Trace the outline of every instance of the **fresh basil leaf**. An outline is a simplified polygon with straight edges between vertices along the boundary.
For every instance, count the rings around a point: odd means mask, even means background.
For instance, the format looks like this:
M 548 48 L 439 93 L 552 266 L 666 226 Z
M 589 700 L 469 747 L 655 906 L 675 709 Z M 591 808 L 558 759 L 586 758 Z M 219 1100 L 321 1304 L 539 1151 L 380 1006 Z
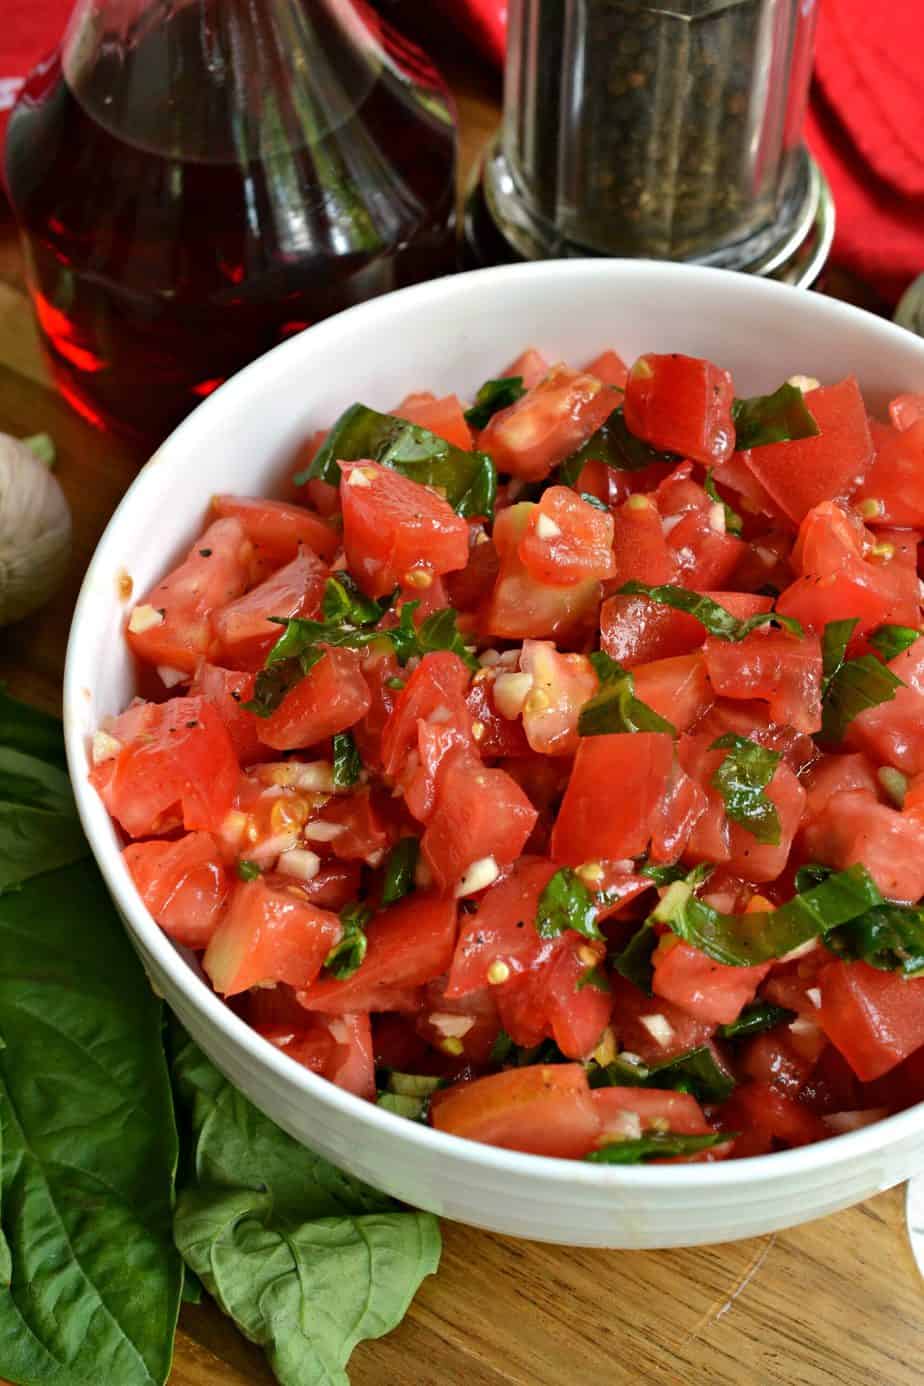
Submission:
M 711 784 L 722 796 L 727 817 L 747 830 L 762 844 L 779 845 L 781 832 L 777 807 L 765 792 L 772 780 L 782 755 L 746 738 L 729 732 L 713 742 L 710 749 L 729 750 L 711 778 Z
M 718 1026 L 718 1035 L 726 1040 L 741 1039 L 770 1030 L 779 1025 L 792 1023 L 797 1017 L 797 1012 L 763 1001 L 757 1001 L 743 1009 L 735 1021 Z
M 415 889 L 415 876 L 419 853 L 419 840 L 411 835 L 400 839 L 390 852 L 385 864 L 381 899 L 384 906 L 391 905 L 403 898 Z
M 507 1032 L 501 1029 L 492 1044 L 490 1055 L 490 1060 L 492 1064 L 500 1066 L 508 1061 L 514 1053 L 516 1047 L 513 1040 Z
M 718 1132 L 699 1135 L 682 1135 L 669 1132 L 653 1131 L 637 1139 L 629 1139 L 609 1144 L 591 1152 L 584 1157 L 586 1161 L 601 1164 L 637 1164 L 652 1158 L 660 1159 L 696 1153 L 733 1139 L 730 1133 Z
M 578 732 L 581 737 L 618 733 L 652 732 L 666 734 L 676 738 L 676 728 L 636 696 L 632 674 L 624 671 L 620 677 L 606 676 L 599 691 L 582 706 L 578 720 Z
M 372 910 L 357 901 L 341 911 L 339 917 L 343 932 L 340 941 L 331 948 L 325 959 L 324 967 L 336 980 L 344 980 L 352 976 L 363 962 L 367 949 L 366 927 L 372 917 Z
M 602 968 L 598 966 L 590 966 L 581 974 L 576 983 L 575 990 L 579 992 L 587 987 L 606 993 L 611 991 L 610 982 Z
M 257 863 L 247 859 L 242 858 L 238 860 L 236 868 L 238 877 L 243 881 L 248 882 L 258 879 L 262 874 L 262 869 Z
M 575 485 L 584 466 L 590 461 L 599 461 L 618 470 L 629 471 L 641 470 L 657 462 L 675 463 L 680 460 L 676 454 L 659 451 L 630 432 L 625 422 L 621 403 L 614 409 L 596 432 L 560 465 L 558 475 L 559 484 Z
M 638 874 L 649 877 L 655 886 L 664 886 L 669 885 L 676 881 L 685 879 L 687 874 L 686 868 L 678 863 L 668 864 L 646 863 L 638 867 Z
M 379 601 L 366 597 L 360 590 L 348 572 L 341 571 L 327 579 L 322 600 L 322 616 L 325 624 L 346 624 L 359 627 L 377 624 L 391 605 L 390 597 Z
M 797 893 L 801 893 L 823 882 L 836 873 L 834 868 L 818 863 L 808 863 L 798 869 L 794 877 L 794 884 Z
M 736 450 L 741 451 L 773 443 L 800 440 L 820 435 L 820 428 L 806 405 L 801 389 L 786 382 L 772 394 L 733 400 L 732 415 L 736 430 Z
M 877 651 L 883 660 L 887 662 L 896 657 L 910 647 L 922 635 L 920 630 L 902 625 L 884 624 L 871 633 L 868 638 L 870 643 Z
M 761 613 L 741 621 L 712 599 L 682 587 L 671 585 L 650 586 L 639 581 L 630 581 L 620 588 L 620 594 L 645 596 L 651 600 L 684 612 L 699 621 L 710 635 L 732 642 L 740 642 L 760 626 L 775 623 L 797 638 L 803 638 L 804 632 L 800 622 L 775 611 Z
M 894 699 L 897 690 L 904 685 L 894 672 L 872 655 L 864 655 L 843 663 L 832 677 L 823 698 L 821 740 L 834 744 L 842 742 L 847 728 L 852 720 L 863 711 Z
M 479 389 L 476 395 L 474 405 L 464 413 L 465 421 L 474 429 L 480 430 L 485 427 L 494 414 L 516 402 L 526 393 L 521 375 L 488 380 Z
M 638 1086 L 654 1089 L 690 1092 L 699 1102 L 715 1104 L 723 1102 L 729 1097 L 735 1086 L 734 1077 L 722 1063 L 714 1049 L 708 1045 L 701 1045 L 656 1066 L 628 1062 L 620 1056 L 609 1064 L 593 1072 L 589 1079 L 591 1087 L 616 1086 Z
M 362 770 L 362 762 L 353 736 L 347 731 L 333 735 L 332 781 L 335 788 L 347 788 L 357 784 Z
M 204 1296 L 204 1291 L 200 1280 L 189 1268 L 184 1266 L 182 1293 L 182 1303 L 200 1304 Z
M 66 770 L 67 766 L 61 723 L 59 719 L 51 716 L 10 696 L 4 684 L 0 681 L 0 746 L 32 756 Z
M 603 936 L 596 922 L 596 907 L 592 896 L 575 871 L 568 867 L 563 867 L 552 876 L 539 897 L 535 922 L 536 930 L 541 938 L 553 938 L 570 929 L 588 938 L 600 940 Z
M 825 943 L 842 958 L 863 961 L 880 970 L 897 972 L 906 978 L 924 977 L 924 910 L 919 906 L 902 906 L 886 902 L 826 934 Z
M 0 746 L 0 892 L 13 888 L 32 877 L 74 863 L 89 853 L 78 819 L 68 776 L 55 763 L 5 746 Z
M 179 1096 L 188 1111 L 193 1143 L 190 1181 L 179 1193 L 174 1224 L 177 1245 L 210 1294 L 250 1340 L 263 1347 L 281 1386 L 349 1386 L 345 1366 L 357 1342 L 385 1334 L 400 1322 L 423 1278 L 436 1271 L 440 1252 L 439 1226 L 433 1215 L 402 1210 L 396 1202 L 343 1173 L 281 1131 L 223 1079 L 188 1039 L 179 1043 L 173 1067 Z M 124 1242 L 114 1249 L 124 1259 Z
M 609 683 L 613 683 L 623 679 L 627 676 L 627 672 L 622 665 L 612 658 L 603 650 L 591 652 L 588 658 L 600 682 L 601 686 Z
M 183 1271 L 170 1233 L 177 1139 L 162 1040 L 162 1014 L 93 861 L 88 860 L 36 877 L 0 899 L 0 1126 L 3 1158 L 0 1203 L 0 1262 L 4 1274 L 0 1305 L 0 1379 L 67 1386 L 105 1381 L 120 1386 L 152 1386 L 168 1377 Z
M 349 407 L 336 422 L 307 470 L 296 475 L 294 481 L 298 486 L 310 479 L 321 479 L 337 487 L 342 479 L 338 463 L 369 460 L 391 468 L 414 481 L 440 490 L 454 510 L 463 517 L 492 516 L 496 497 L 496 469 L 485 453 L 464 451 L 426 429 L 394 416 L 383 414 L 358 403 Z
M 421 657 L 427 653 L 441 651 L 448 651 L 458 655 L 471 670 L 477 670 L 479 664 L 473 653 L 466 647 L 466 643 L 457 626 L 458 614 L 453 608 L 448 607 L 434 611 L 422 621 L 416 632 L 416 646 L 413 652 Z
M 653 966 L 651 961 L 652 955 L 658 943 L 658 934 L 649 922 L 641 926 L 622 950 L 611 959 L 612 965 L 619 974 L 648 996 L 652 996 L 652 980 Z
M 812 939 L 824 935 L 837 926 L 851 921 L 883 901 L 874 881 L 862 865 L 854 865 L 799 894 L 773 911 L 736 915 L 723 914 L 697 899 L 686 881 L 671 885 L 650 918 L 654 921 L 665 923 L 683 940 L 694 945 L 716 961 L 733 966 L 750 966 L 774 960 Z
M 712 469 L 708 469 L 704 481 L 704 489 L 711 500 L 715 503 L 722 505 L 725 519 L 725 531 L 734 536 L 740 535 L 743 528 L 743 522 L 741 516 L 722 498 L 716 487 Z
M 858 618 L 850 618 L 825 623 L 822 639 L 823 677 L 823 693 L 826 693 L 832 679 L 838 674 L 846 659 L 846 649 L 858 623 Z

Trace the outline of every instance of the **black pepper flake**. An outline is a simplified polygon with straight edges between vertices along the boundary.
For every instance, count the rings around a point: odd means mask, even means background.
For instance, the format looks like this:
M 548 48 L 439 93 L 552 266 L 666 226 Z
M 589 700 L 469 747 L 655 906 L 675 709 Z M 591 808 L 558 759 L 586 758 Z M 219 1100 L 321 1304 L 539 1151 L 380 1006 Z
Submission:
M 233 689 L 230 694 L 231 698 L 236 702 L 241 702 L 241 693 Z
M 199 554 L 203 557 L 207 558 L 211 556 L 213 552 L 211 548 L 204 548 L 199 550 Z
M 200 725 L 197 720 L 187 721 L 186 726 L 188 729 L 192 729 L 196 728 Z

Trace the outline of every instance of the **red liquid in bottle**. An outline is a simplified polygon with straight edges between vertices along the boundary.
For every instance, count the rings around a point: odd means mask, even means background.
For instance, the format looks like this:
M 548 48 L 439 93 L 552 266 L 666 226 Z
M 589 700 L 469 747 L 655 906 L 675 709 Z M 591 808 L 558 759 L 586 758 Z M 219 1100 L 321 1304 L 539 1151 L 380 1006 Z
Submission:
M 125 54 L 101 44 L 75 95 L 57 59 L 32 75 L 9 122 L 6 169 L 11 200 L 22 230 L 34 306 L 62 394 L 91 421 L 157 443 L 197 403 L 244 363 L 317 320 L 367 297 L 453 269 L 455 134 L 438 79 L 414 56 L 431 98 L 410 100 L 407 84 L 357 58 L 313 10 L 314 62 L 325 59 L 314 104 L 265 100 L 259 122 L 235 114 L 250 107 L 237 73 L 221 73 L 221 44 L 208 52 L 201 5 L 192 5 L 143 30 Z

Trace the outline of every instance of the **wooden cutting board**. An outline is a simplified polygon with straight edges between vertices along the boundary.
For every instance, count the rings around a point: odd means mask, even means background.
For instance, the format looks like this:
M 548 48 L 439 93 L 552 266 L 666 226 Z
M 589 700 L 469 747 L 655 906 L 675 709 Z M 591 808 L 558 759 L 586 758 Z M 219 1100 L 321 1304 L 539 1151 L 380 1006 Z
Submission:
M 903 1191 L 893 1190 L 845 1213 L 789 1232 L 724 1246 L 665 1252 L 600 1252 L 520 1242 L 445 1222 L 443 1259 L 439 1274 L 425 1283 L 403 1324 L 388 1338 L 357 1348 L 349 1370 L 353 1386 L 920 1386 L 924 1356 L 924 1290 L 910 1251 L 904 1227 Z M 68 585 L 43 613 L 23 625 L 0 631 L 0 675 L 17 695 L 58 711 L 66 636 L 78 584 L 102 528 L 141 460 L 132 450 L 93 430 L 67 408 L 51 389 L 30 317 L 15 234 L 0 205 L 0 430 L 22 435 L 48 430 L 56 439 L 61 480 L 75 514 L 75 556 Z M 255 1386 L 273 1381 L 258 1350 L 245 1342 L 212 1304 L 183 1307 L 170 1386 Z M 448 72 L 461 110 L 464 170 L 469 168 L 498 117 L 498 89 L 474 55 L 460 50 L 460 40 L 438 36 L 430 42 Z

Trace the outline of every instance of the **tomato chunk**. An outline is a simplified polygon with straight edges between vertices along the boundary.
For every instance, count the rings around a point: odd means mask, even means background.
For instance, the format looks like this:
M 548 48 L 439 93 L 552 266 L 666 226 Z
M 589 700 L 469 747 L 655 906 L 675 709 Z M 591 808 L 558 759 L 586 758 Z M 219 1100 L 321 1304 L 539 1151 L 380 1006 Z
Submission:
M 477 756 L 462 747 L 455 747 L 443 760 L 438 775 L 434 807 L 421 843 L 422 853 L 440 887 L 446 891 L 456 885 L 471 865 L 491 859 L 495 868 L 514 862 L 522 850 L 538 817 L 537 811 L 515 781 L 503 770 L 485 767 Z
M 525 480 L 542 480 L 551 470 L 579 447 L 598 429 L 619 401 L 619 394 L 593 375 L 576 371 L 561 364 L 555 366 L 519 400 L 494 415 L 479 435 L 478 446 L 492 457 L 499 470 Z
M 772 720 L 809 733 L 819 730 L 821 725 L 822 660 L 819 639 L 811 635 L 799 640 L 784 631 L 758 630 L 736 643 L 709 637 L 705 642 L 704 651 L 709 678 L 715 693 L 732 698 L 766 700 Z
M 600 1144 L 604 1144 L 610 1139 L 625 1139 L 628 1132 L 625 1119 L 627 1113 L 638 1117 L 642 1132 L 665 1129 L 675 1134 L 707 1134 L 713 1129 L 708 1123 L 698 1102 L 690 1094 L 652 1088 L 630 1087 L 606 1087 L 593 1090 L 592 1096 L 602 1127 Z
M 577 1064 L 560 1064 L 510 1070 L 448 1089 L 432 1107 L 432 1123 L 438 1130 L 507 1148 L 535 1154 L 579 1159 L 595 1145 L 601 1127 L 583 1068 Z
M 899 974 L 880 971 L 863 962 L 838 962 L 829 963 L 819 974 L 821 997 L 820 1022 L 826 1033 L 862 1081 L 870 1081 L 889 1071 L 921 1046 L 924 1033 L 924 979 L 903 979 Z
M 734 392 L 731 374 L 704 360 L 674 353 L 668 355 L 650 354 L 640 357 L 630 370 L 625 391 L 625 418 L 629 431 L 658 448 L 691 458 L 708 466 L 718 465 L 727 459 L 734 449 L 735 431 L 731 413 Z
M 572 865 L 602 859 L 625 859 L 642 855 L 650 837 L 649 820 L 666 787 L 673 759 L 672 737 L 658 733 L 637 733 L 629 735 L 603 735 L 583 738 L 579 744 L 570 780 L 552 833 L 551 850 L 555 860 Z
M 595 578 L 562 585 L 541 582 L 532 577 L 519 557 L 518 548 L 535 507 L 532 503 L 525 502 L 509 507 L 497 516 L 494 529 L 494 544 L 500 557 L 500 565 L 493 593 L 486 609 L 484 623 L 489 634 L 505 638 L 540 638 L 548 636 L 571 638 L 577 632 L 588 627 L 596 615 L 600 599 L 600 584 Z
M 770 964 L 748 967 L 733 967 L 718 963 L 693 946 L 668 935 L 669 945 L 660 944 L 655 953 L 652 989 L 656 995 L 666 998 L 697 1019 L 715 1024 L 730 1023 L 737 1019 L 742 1009 L 754 999 L 757 988 L 770 970 Z
M 924 639 L 919 639 L 891 661 L 888 666 L 904 685 L 896 689 L 892 699 L 863 710 L 848 725 L 846 739 L 850 745 L 861 749 L 879 763 L 896 767 L 907 774 L 914 775 L 924 770 Z
M 589 374 L 595 376 L 606 384 L 613 386 L 621 390 L 625 389 L 628 373 L 628 366 L 615 351 L 607 349 L 587 364 L 583 369 Z
M 554 485 L 544 492 L 538 504 L 531 512 L 518 547 L 518 555 L 530 576 L 541 582 L 557 585 L 566 585 L 588 578 L 602 579 L 611 575 L 614 568 L 612 548 L 613 544 L 614 524 L 612 515 L 589 504 L 568 487 Z
M 254 696 L 255 677 L 253 673 L 227 669 L 202 661 L 189 688 L 190 697 L 200 695 L 215 708 L 229 735 L 236 757 L 243 767 L 262 758 L 266 751 L 258 739 L 257 718 L 243 706 Z
M 376 598 L 388 594 L 411 574 L 416 575 L 411 585 L 424 587 L 428 578 L 466 567 L 469 552 L 468 527 L 445 500 L 426 487 L 386 467 L 368 462 L 348 463 L 340 463 L 342 478 L 340 489 L 344 528 L 344 545 L 349 567 L 364 592 Z
M 440 398 L 427 394 L 413 394 L 406 397 L 392 412 L 397 416 L 426 429 L 465 451 L 470 451 L 473 445 L 472 434 L 464 415 L 463 407 L 457 396 L 453 394 Z
M 524 640 L 519 667 L 532 681 L 522 709 L 522 723 L 530 748 L 539 753 L 549 755 L 573 754 L 578 744 L 577 726 L 581 708 L 597 691 L 600 682 L 586 655 L 559 653 L 551 642 Z
M 353 650 L 331 647 L 322 657 L 285 695 L 277 708 L 260 724 L 258 734 L 265 744 L 279 750 L 306 747 L 351 727 L 363 717 L 371 705 L 371 695 L 362 674 L 360 655 Z
M 262 667 L 266 654 L 282 633 L 282 627 L 270 618 L 290 618 L 313 616 L 319 609 L 327 571 L 313 553 L 303 549 L 293 560 L 243 596 L 221 608 L 215 615 L 213 623 L 222 658 L 243 667 L 254 668 Z
M 446 992 L 449 998 L 463 997 L 488 985 L 499 989 L 541 959 L 547 959 L 552 951 L 549 941 L 540 939 L 535 927 L 538 902 L 542 892 L 557 869 L 554 863 L 541 858 L 524 857 L 482 896 L 475 913 L 463 916 Z M 493 982 L 489 970 L 497 961 L 504 966 L 492 975 L 501 979 Z
M 636 1055 L 647 1065 L 651 1066 L 666 1062 L 694 1048 L 709 1043 L 716 1027 L 714 1023 L 695 1018 L 665 998 L 649 997 L 629 982 L 618 976 L 612 976 L 611 981 L 613 993 L 612 1024 L 622 1049 Z
M 203 959 L 203 966 L 216 990 L 224 995 L 233 995 L 265 982 L 285 982 L 294 987 L 307 987 L 318 974 L 329 951 L 340 939 L 342 930 L 338 916 L 308 903 L 295 886 L 273 886 L 263 878 L 237 885 L 227 913 L 212 937 Z
M 217 927 L 231 889 L 231 881 L 213 837 L 207 833 L 197 832 L 188 834 L 176 841 L 149 841 L 130 844 L 123 850 L 123 856 L 145 906 L 168 935 L 179 943 L 195 949 L 205 948 Z
M 636 695 L 655 711 L 668 720 L 680 731 L 685 731 L 707 710 L 714 700 L 703 655 L 696 653 L 639 665 L 633 669 Z
M 901 813 L 877 801 L 871 793 L 861 788 L 832 793 L 820 815 L 802 830 L 802 845 L 809 858 L 842 870 L 856 863 L 865 865 L 882 893 L 892 899 L 911 901 L 924 896 L 924 823 L 912 814 Z
M 275 563 L 284 564 L 296 559 L 300 545 L 326 561 L 332 559 L 340 546 L 339 533 L 310 509 L 278 501 L 222 494 L 212 498 L 212 510 L 218 517 L 237 517 L 258 554 Z

